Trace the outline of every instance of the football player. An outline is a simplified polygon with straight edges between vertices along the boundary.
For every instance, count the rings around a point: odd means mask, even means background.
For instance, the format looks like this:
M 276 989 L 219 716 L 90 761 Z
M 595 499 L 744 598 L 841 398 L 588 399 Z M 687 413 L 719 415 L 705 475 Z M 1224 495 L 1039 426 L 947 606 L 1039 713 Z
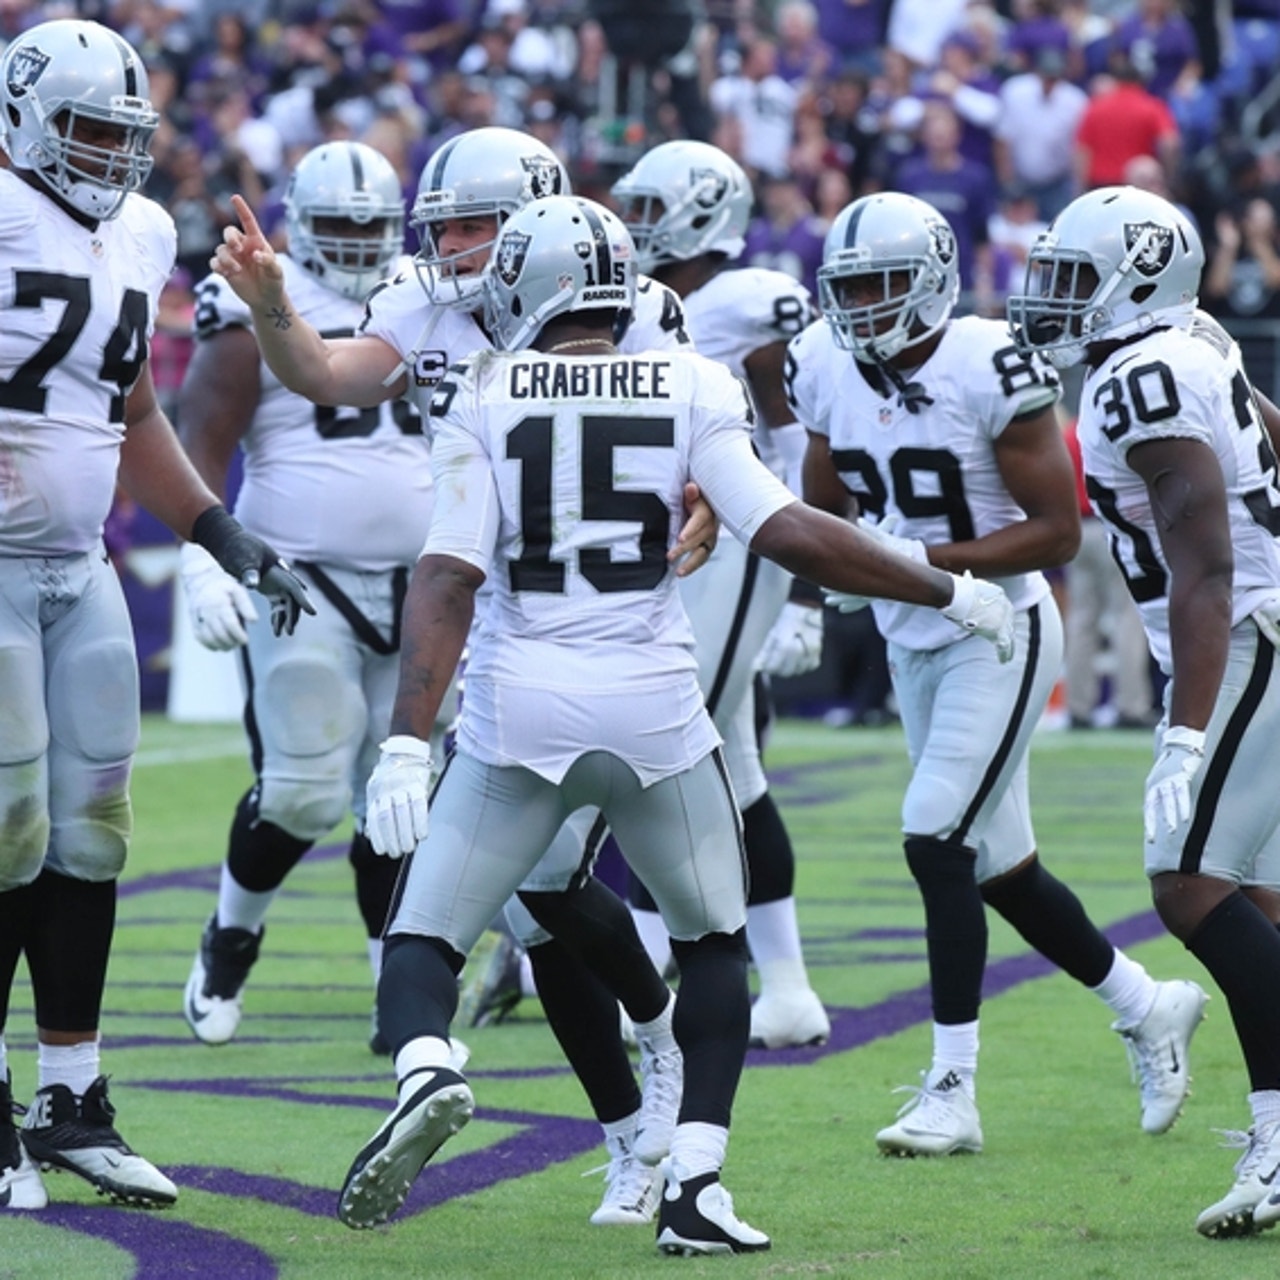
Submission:
M 481 314 L 483 277 L 503 222 L 528 203 L 568 189 L 568 177 L 551 149 L 526 134 L 502 128 L 479 128 L 448 141 L 424 166 L 411 215 L 423 245 L 411 265 L 373 293 L 356 337 L 327 337 L 302 313 L 293 293 L 295 279 L 261 236 L 246 205 L 240 206 L 247 231 L 230 227 L 213 263 L 253 324 L 263 359 L 285 387 L 320 405 L 349 404 L 369 411 L 402 395 L 424 411 L 452 362 L 491 345 Z M 560 977 L 544 998 L 543 1008 L 592 1102 L 610 1153 L 605 1192 L 592 1221 L 604 1225 L 651 1221 L 659 1189 L 656 1170 L 635 1157 L 634 1141 L 641 1124 L 648 1130 L 649 1156 L 655 1163 L 664 1153 L 679 1101 L 680 1054 L 670 1027 L 674 997 L 646 954 L 624 903 L 589 873 L 600 842 L 594 814 L 583 814 L 568 822 L 524 887 L 546 908 L 523 923 L 535 977 L 551 971 Z M 682 311 L 676 294 L 653 281 L 641 281 L 622 348 L 635 352 L 688 346 Z M 706 523 L 695 515 L 671 552 L 686 573 L 708 555 Z M 643 1090 L 638 1085 L 618 1033 L 618 1000 L 637 1029 Z M 608 1035 L 596 1036 L 588 1007 L 607 1018 Z M 425 521 L 429 514 L 425 500 L 415 518 Z
M 0 1030 L 2 1034 L 18 960 L 25 955 L 35 999 L 39 1086 L 18 1133 L 7 1052 L 0 1033 L 0 1209 L 42 1209 L 48 1200 L 37 1166 L 73 1171 L 118 1202 L 154 1207 L 175 1203 L 175 1184 L 121 1138 L 99 1060 L 100 1014 L 115 917 L 117 886 L 131 835 L 129 776 L 140 728 L 137 664 L 131 625 L 120 583 L 104 551 L 101 534 L 118 484 L 182 537 L 194 539 L 240 585 L 268 596 L 276 631 L 292 631 L 301 609 L 312 610 L 304 588 L 267 544 L 243 530 L 191 467 L 156 399 L 147 357 L 161 290 L 175 266 L 176 232 L 168 213 L 139 193 L 151 169 L 150 143 L 159 124 L 142 60 L 124 39 L 97 23 L 67 19 L 36 25 L 9 43 L 0 62 L 0 130 L 8 163 L 0 172 L 0 449 L 5 477 L 0 505 L 0 645 L 6 655 L 0 680 L 0 810 L 7 815 L 0 851 Z
M 725 741 L 725 759 L 742 813 L 750 879 L 746 936 L 761 988 L 752 1009 L 751 1042 L 769 1048 L 822 1043 L 830 1033 L 829 1019 L 809 981 L 801 948 L 794 893 L 795 863 L 789 835 L 768 789 L 757 730 L 756 670 L 779 676 L 796 676 L 819 665 L 822 642 L 821 607 L 814 601 L 788 600 L 792 580 L 778 565 L 750 555 L 738 540 L 723 538 L 706 569 L 682 583 L 682 597 L 696 636 L 700 683 L 710 711 Z M 761 453 L 794 492 L 799 493 L 806 436 L 787 405 L 783 375 L 787 345 L 817 314 L 805 287 L 783 272 L 761 268 L 729 269 L 742 251 L 753 199 L 748 179 L 738 163 L 717 147 L 698 141 L 670 141 L 653 149 L 613 186 L 613 196 L 637 246 L 640 269 L 675 290 L 681 299 L 690 333 L 699 352 L 725 364 L 749 385 L 757 412 L 756 439 Z M 661 966 L 670 948 L 660 918 L 642 885 L 632 882 L 642 936 Z
M 408 576 L 430 522 L 430 460 L 418 412 L 402 399 L 362 409 L 317 405 L 285 388 L 260 358 L 248 309 L 219 274 L 210 274 L 196 289 L 196 348 L 181 389 L 178 416 L 183 444 L 207 484 L 222 495 L 236 448 L 244 449 L 244 479 L 234 510 L 246 527 L 271 540 L 312 585 L 317 607 L 315 623 L 284 642 L 276 641 L 244 590 L 197 545 L 183 547 L 182 576 L 195 636 L 211 650 L 241 647 L 254 779 L 234 813 L 215 909 L 204 931 L 183 997 L 184 1015 L 195 1037 L 211 1045 L 232 1040 L 241 1019 L 244 984 L 258 954 L 270 903 L 296 863 L 355 806 L 355 829 L 349 852 L 375 980 L 394 877 L 363 836 L 364 784 L 388 722 L 395 678 L 400 611 Z M 297 164 L 283 198 L 289 250 L 278 259 L 299 314 L 330 337 L 352 336 L 364 313 L 364 299 L 402 257 L 404 210 L 399 178 L 387 158 L 364 144 L 334 141 L 312 149 Z
M 896 1121 L 876 1134 L 882 1152 L 910 1156 L 982 1150 L 983 1138 L 975 1098 L 981 986 L 987 955 L 986 905 L 994 908 L 1036 949 L 1108 1004 L 1137 1069 L 1143 1130 L 1164 1133 L 1176 1120 L 1189 1086 L 1187 1049 L 1208 997 L 1192 981 L 1157 982 L 1098 931 L 1074 893 L 1045 868 L 1038 855 L 1028 798 L 1028 748 L 1062 663 L 1062 624 L 1042 570 L 1069 560 L 1078 546 L 1080 522 L 1073 470 L 1056 414 L 1059 380 L 1051 367 L 1015 347 L 1004 321 L 952 316 L 958 287 L 955 238 L 947 221 L 925 201 L 887 192 L 854 201 L 837 216 L 828 234 L 818 280 L 824 319 L 792 342 L 789 384 L 796 415 L 810 430 L 804 481 L 805 498 L 830 512 L 861 515 L 860 524 L 881 541 L 924 563 L 991 576 L 1007 590 L 1017 612 L 1017 655 L 1009 665 L 988 660 L 988 646 L 969 644 L 938 624 L 930 611 L 883 602 L 874 604 L 876 623 L 886 639 L 913 773 L 901 808 L 905 856 L 923 901 L 933 1015 L 933 1062 Z
M 1168 679 L 1144 801 L 1144 862 L 1156 909 L 1167 929 L 1204 965 L 1226 995 L 1247 1072 L 1252 1120 L 1230 1190 L 1198 1215 L 1197 1230 L 1214 1238 L 1248 1235 L 1280 1221 L 1274 1176 L 1280 1164 L 1280 1010 L 1273 996 L 1280 978 L 1276 883 L 1280 882 L 1280 805 L 1276 800 L 1274 753 L 1280 729 L 1280 550 L 1280 488 L 1273 437 L 1277 410 L 1249 384 L 1236 342 L 1195 305 L 1205 257 L 1197 232 L 1183 214 L 1164 198 L 1128 186 L 1091 190 L 1068 205 L 1031 249 L 1024 292 L 1009 297 L 1009 317 L 1022 348 L 1060 368 L 1084 364 L 1078 432 L 1088 492 L 1141 613 L 1151 653 Z
M 398 1209 L 422 1166 L 470 1117 L 475 1102 L 464 1076 L 448 1066 L 449 1030 L 464 956 L 570 814 L 587 804 L 599 808 L 662 910 L 681 971 L 674 1023 L 685 1061 L 684 1089 L 658 1222 L 658 1246 L 675 1253 L 743 1252 L 768 1248 L 768 1237 L 739 1220 L 719 1179 L 749 1028 L 743 863 L 737 809 L 697 680 L 692 637 L 667 560 L 686 485 L 692 479 L 742 542 L 816 582 L 926 603 L 1009 652 L 1011 608 L 1002 592 L 979 579 L 953 577 L 885 550 L 844 522 L 806 507 L 754 457 L 748 426 L 752 411 L 744 387 L 724 366 L 690 353 L 621 354 L 613 340 L 635 303 L 635 256 L 628 232 L 613 214 L 590 201 L 552 196 L 529 204 L 505 223 L 486 282 L 488 330 L 500 348 L 452 369 L 431 402 L 436 502 L 427 543 L 409 586 L 399 687 L 389 737 L 369 781 L 368 828 L 375 850 L 410 857 L 387 928 L 378 1017 L 396 1049 L 397 1107 L 354 1160 L 340 1195 L 338 1216 L 352 1228 L 376 1225 Z M 470 632 L 481 585 L 491 593 L 472 643 L 457 744 L 427 810 L 432 766 L 426 735 Z

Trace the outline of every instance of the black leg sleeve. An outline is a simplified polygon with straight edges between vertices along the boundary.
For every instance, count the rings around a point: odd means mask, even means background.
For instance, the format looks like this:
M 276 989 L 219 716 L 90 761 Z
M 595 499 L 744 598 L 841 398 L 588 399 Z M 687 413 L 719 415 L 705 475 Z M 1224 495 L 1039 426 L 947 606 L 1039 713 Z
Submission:
M 378 1026 L 395 1053 L 412 1039 L 428 1035 L 448 1040 L 450 1027 L 458 1002 L 457 978 L 466 959 L 441 940 L 406 934 L 394 934 L 386 940 L 377 994 Z
M 34 994 L 37 1025 L 44 1030 L 64 1032 L 94 1031 L 99 1027 L 102 1000 L 115 922 L 117 881 L 89 882 L 64 876 L 45 868 L 33 884 L 32 919 L 28 926 L 26 950 Z
M 348 861 L 353 869 L 357 904 L 369 938 L 380 938 L 386 925 L 389 910 L 401 867 L 401 861 L 376 854 L 367 836 L 357 831 L 353 836 L 348 855 Z
M 236 883 L 250 892 L 267 892 L 277 889 L 284 881 L 288 874 L 312 846 L 313 842 L 296 839 L 274 823 L 258 819 L 255 787 L 242 797 L 233 820 L 229 838 L 227 865 Z
M 743 834 L 749 874 L 749 905 L 758 905 L 789 898 L 794 891 L 795 869 L 794 851 L 786 828 L 771 795 L 768 792 L 743 812 Z

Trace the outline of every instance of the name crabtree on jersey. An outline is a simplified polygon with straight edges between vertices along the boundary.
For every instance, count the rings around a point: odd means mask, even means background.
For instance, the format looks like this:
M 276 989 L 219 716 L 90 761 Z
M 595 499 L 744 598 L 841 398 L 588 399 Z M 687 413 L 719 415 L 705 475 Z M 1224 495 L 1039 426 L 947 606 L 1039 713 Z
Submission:
M 1232 623 L 1238 623 L 1273 593 L 1280 576 L 1280 486 L 1276 458 L 1243 366 L 1239 346 L 1214 319 L 1198 311 L 1189 331 L 1169 327 L 1121 347 L 1088 373 L 1082 390 L 1079 436 L 1089 498 L 1110 532 L 1113 552 L 1141 614 L 1153 654 L 1164 672 L 1171 670 L 1168 606 L 1169 566 L 1158 543 L 1142 531 L 1154 524 L 1146 484 L 1127 464 L 1128 451 L 1141 442 L 1172 437 L 1195 439 L 1213 449 L 1223 473 L 1234 558 Z
M 492 343 L 472 313 L 434 305 L 426 297 L 412 267 L 370 293 L 358 333 L 379 337 L 394 349 L 406 363 L 408 382 L 406 396 L 430 422 L 431 395 L 452 365 L 476 351 L 492 349 Z M 637 286 L 635 315 L 620 344 L 620 350 L 631 353 L 693 349 L 681 301 L 673 290 L 648 277 L 640 277 Z
M 0 450 L 7 462 L 0 548 L 12 554 L 68 555 L 88 551 L 97 543 L 114 496 L 127 397 L 147 360 L 161 290 L 174 268 L 177 239 L 173 219 L 156 203 L 133 193 L 126 198 L 118 215 L 89 229 L 9 170 L 0 170 L 0 307 L 12 320 L 0 333 L 0 424 Z M 71 358 L 88 350 L 94 359 Z
M 1060 394 L 1059 377 L 1047 362 L 1019 353 L 1004 322 L 971 316 L 952 320 L 926 363 L 909 376 L 923 383 L 933 401 L 910 413 L 892 386 L 874 387 L 848 350 L 838 347 L 826 321 L 815 322 L 790 344 L 785 375 L 788 400 L 799 422 L 813 432 L 827 436 L 835 469 L 864 514 L 878 521 L 893 512 L 901 518 L 896 534 L 934 544 L 970 541 L 1026 518 L 1007 491 L 998 467 L 993 443 L 1013 420 L 1054 405 Z M 872 604 L 881 634 L 910 649 L 931 649 L 955 642 L 955 632 L 935 610 L 879 599 Z M 1049 592 L 1046 580 L 1039 572 L 991 578 L 1005 589 L 1016 609 L 1026 609 Z
M 287 559 L 316 562 L 376 573 L 414 562 L 430 522 L 432 486 L 429 454 L 419 412 L 402 398 L 369 408 L 317 405 L 286 389 L 264 361 L 260 361 L 261 396 L 252 424 L 243 439 L 244 481 L 236 500 L 236 514 L 246 526 L 275 546 Z M 287 254 L 279 255 L 287 290 L 298 312 L 326 338 L 351 338 L 364 315 L 364 305 L 322 285 Z M 235 326 L 253 330 L 250 310 L 220 275 L 212 274 L 196 287 L 195 327 L 198 340 Z

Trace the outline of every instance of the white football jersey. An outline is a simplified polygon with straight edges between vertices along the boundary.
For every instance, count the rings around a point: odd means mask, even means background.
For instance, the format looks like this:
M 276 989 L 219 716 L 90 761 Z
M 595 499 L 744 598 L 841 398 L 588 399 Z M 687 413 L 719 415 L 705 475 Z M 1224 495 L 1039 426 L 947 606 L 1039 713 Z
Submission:
M 1215 452 L 1225 481 L 1234 563 L 1232 622 L 1238 623 L 1280 588 L 1280 488 L 1276 460 L 1242 365 L 1239 347 L 1216 321 L 1200 311 L 1190 330 L 1163 329 L 1116 349 L 1098 368 L 1089 370 L 1082 389 L 1078 430 L 1087 487 L 1093 508 L 1108 527 L 1113 551 L 1140 611 L 1154 658 L 1167 674 L 1171 669 L 1168 609 L 1169 567 L 1162 552 L 1145 482 L 1126 464 L 1129 449 L 1145 441 L 1175 436 L 1201 441 Z
M 0 554 L 60 556 L 86 552 L 98 542 L 114 496 L 124 427 L 124 403 L 145 364 L 161 291 L 175 264 L 176 232 L 169 214 L 152 200 L 131 193 L 117 217 L 89 229 L 9 170 L 0 169 L 0 380 Z
M 698 691 L 692 634 L 665 555 L 684 519 L 683 485 L 695 479 L 731 531 L 747 543 L 765 520 L 795 499 L 753 456 L 748 427 L 751 412 L 744 386 L 722 366 L 692 353 L 574 357 L 528 352 L 483 354 L 450 373 L 433 398 L 436 507 L 425 551 L 462 558 L 485 572 L 492 599 L 473 633 L 459 746 L 490 764 L 524 764 L 556 782 L 577 756 L 594 749 L 612 750 L 649 782 L 687 768 L 719 740 Z M 594 694 L 616 699 L 620 690 L 631 694 L 631 716 L 592 717 L 589 705 Z
M 367 301 L 367 314 L 358 332 L 381 338 L 405 360 L 409 384 L 406 396 L 428 420 L 426 429 L 431 430 L 429 408 L 433 390 L 441 382 L 450 365 L 475 352 L 492 349 L 491 341 L 471 312 L 434 305 L 428 300 L 412 264 L 384 286 L 374 291 Z M 637 288 L 636 313 L 618 349 L 628 353 L 693 349 L 679 297 L 669 288 L 648 277 L 640 277 Z
M 1017 352 L 1004 322 L 968 316 L 950 322 L 930 359 L 906 379 L 923 385 L 931 401 L 912 414 L 901 403 L 896 389 L 874 387 L 851 353 L 838 347 L 825 320 L 814 324 L 790 344 L 788 364 L 788 394 L 799 421 L 811 431 L 828 436 L 835 468 L 865 515 L 877 520 L 894 513 L 901 520 L 894 533 L 934 544 L 973 540 L 1026 518 L 1003 484 L 992 445 L 1014 418 L 1053 405 L 1060 391 L 1056 373 L 1038 358 L 1029 360 Z M 885 639 L 915 650 L 932 650 L 955 642 L 962 634 L 935 609 L 881 600 L 873 601 L 877 625 Z M 993 579 L 1005 589 L 1016 609 L 1027 609 L 1050 592 L 1047 581 L 1039 571 Z
M 429 452 L 418 412 L 403 399 L 364 409 L 317 405 L 287 389 L 264 362 L 260 361 L 261 395 L 254 421 L 243 439 L 244 477 L 234 512 L 249 530 L 266 540 L 286 558 L 379 573 L 415 561 L 429 525 L 432 483 Z M 299 314 L 326 338 L 352 337 L 364 313 L 363 304 L 327 288 L 286 254 L 280 254 L 286 289 Z M 196 288 L 195 330 L 199 340 L 236 325 L 253 330 L 250 312 L 222 277 L 213 273 Z

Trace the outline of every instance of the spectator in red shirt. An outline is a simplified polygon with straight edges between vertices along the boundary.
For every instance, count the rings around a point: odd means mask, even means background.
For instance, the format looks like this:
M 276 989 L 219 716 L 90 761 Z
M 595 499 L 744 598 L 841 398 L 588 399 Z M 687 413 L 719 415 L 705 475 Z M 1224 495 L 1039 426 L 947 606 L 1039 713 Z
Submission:
M 1136 156 L 1147 155 L 1156 157 L 1170 173 L 1175 166 L 1179 147 L 1179 130 L 1167 104 L 1146 90 L 1137 72 L 1126 59 L 1112 61 L 1110 74 L 1097 80 L 1076 132 L 1075 165 L 1078 185 L 1081 190 L 1122 183 L 1126 165 Z

